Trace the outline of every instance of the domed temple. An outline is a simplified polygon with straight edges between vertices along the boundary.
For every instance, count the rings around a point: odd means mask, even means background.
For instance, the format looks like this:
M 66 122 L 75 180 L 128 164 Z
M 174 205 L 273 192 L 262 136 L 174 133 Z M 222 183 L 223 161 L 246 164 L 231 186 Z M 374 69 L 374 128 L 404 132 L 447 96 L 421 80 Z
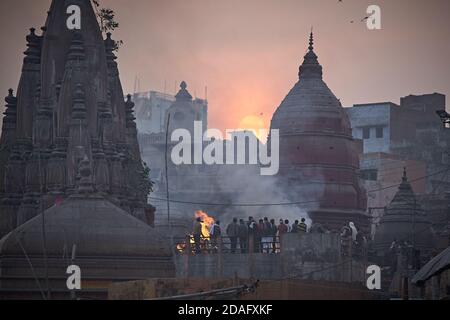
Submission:
M 50 287 L 55 295 L 68 296 L 66 267 L 74 263 L 81 267 L 84 292 L 105 294 L 105 287 L 112 281 L 129 280 L 156 277 L 173 277 L 175 273 L 170 248 L 155 229 L 150 226 L 153 222 L 154 208 L 146 203 L 151 186 L 140 156 L 131 95 L 125 102 L 114 51 L 116 44 L 109 33 L 104 40 L 90 0 L 53 0 L 42 35 L 37 35 L 34 28 L 27 37 L 27 46 L 17 96 L 9 91 L 0 142 L 0 238 L 0 296 L 15 297 L 35 297 Z M 67 9 L 71 5 L 78 5 L 81 10 L 81 30 L 69 30 L 66 25 Z
M 144 179 L 144 168 L 141 161 L 133 112 L 134 105 L 130 98 L 125 102 L 114 51 L 116 45 L 109 34 L 104 41 L 90 0 L 74 0 L 69 1 L 53 1 L 42 35 L 37 35 L 34 28 L 27 37 L 27 46 L 17 96 L 10 89 L 7 102 L 0 143 L 0 237 L 39 214 L 42 210 L 62 201 L 75 192 L 79 161 L 86 155 L 92 162 L 94 188 L 106 198 L 129 213 L 145 221 L 152 220 L 153 208 L 147 204 L 148 184 Z M 70 30 L 66 27 L 67 7 L 74 4 L 81 8 L 82 29 Z
M 313 34 L 311 33 L 308 51 L 299 70 L 299 80 L 288 94 L 276 111 L 271 121 L 271 129 L 279 129 L 280 139 L 280 169 L 279 174 L 292 192 L 292 201 L 306 200 L 309 214 L 314 223 L 319 223 L 327 229 L 333 231 L 339 230 L 351 221 L 355 223 L 359 229 L 367 232 L 369 227 L 368 217 L 365 213 L 367 200 L 365 191 L 358 178 L 359 160 L 355 142 L 352 136 L 350 123 L 347 115 L 341 104 L 322 79 L 323 71 L 313 47 Z

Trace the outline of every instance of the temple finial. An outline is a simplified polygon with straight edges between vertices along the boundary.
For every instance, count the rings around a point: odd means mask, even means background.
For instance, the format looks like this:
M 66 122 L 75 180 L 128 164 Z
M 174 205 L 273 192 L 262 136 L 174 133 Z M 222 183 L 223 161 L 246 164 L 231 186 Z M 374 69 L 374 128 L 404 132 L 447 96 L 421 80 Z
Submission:
M 403 170 L 403 174 L 402 181 L 406 182 L 407 180 L 407 174 L 406 167 L 404 167 Z
M 322 78 L 322 68 L 318 61 L 318 58 L 314 51 L 314 42 L 313 31 L 312 28 L 310 34 L 308 51 L 304 57 L 303 63 L 300 67 L 299 72 L 299 79 L 314 78 Z
M 314 48 L 314 44 L 313 33 L 313 27 L 311 27 L 311 31 L 309 41 L 309 46 L 308 48 L 311 52 Z

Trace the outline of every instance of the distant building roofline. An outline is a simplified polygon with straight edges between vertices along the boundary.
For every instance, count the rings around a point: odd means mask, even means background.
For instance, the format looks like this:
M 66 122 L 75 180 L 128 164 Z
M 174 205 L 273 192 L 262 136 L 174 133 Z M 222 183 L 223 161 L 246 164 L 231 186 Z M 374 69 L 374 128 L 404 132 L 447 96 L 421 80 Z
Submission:
M 144 92 L 138 92 L 134 93 L 135 98 L 136 97 L 140 97 L 149 98 L 152 96 L 156 96 L 154 97 L 165 99 L 171 101 L 175 101 L 175 96 L 171 94 L 159 92 L 160 91 L 146 91 Z
M 435 93 L 418 94 L 411 94 L 403 97 L 401 98 L 414 97 L 421 97 L 436 96 L 434 95 L 439 96 L 446 97 L 446 95 L 438 92 L 433 92 Z
M 356 104 L 353 105 L 353 107 L 376 107 L 383 106 L 387 105 L 395 107 L 400 107 L 399 105 L 392 102 L 376 102 L 374 103 Z

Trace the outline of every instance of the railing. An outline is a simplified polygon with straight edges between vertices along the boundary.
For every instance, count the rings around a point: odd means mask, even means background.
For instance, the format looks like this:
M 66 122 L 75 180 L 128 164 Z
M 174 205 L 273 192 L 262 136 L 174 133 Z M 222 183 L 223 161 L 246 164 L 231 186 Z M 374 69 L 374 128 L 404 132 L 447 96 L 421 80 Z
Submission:
M 281 244 L 280 237 L 276 236 L 257 238 L 251 236 L 247 238 L 231 237 L 203 237 L 197 238 L 191 235 L 184 238 L 174 238 L 174 242 L 176 250 L 179 254 L 207 254 L 228 253 L 234 254 L 257 253 L 277 254 L 281 252 Z
M 282 250 L 282 242 L 280 236 L 260 237 L 251 236 L 247 238 L 240 239 L 239 237 L 228 237 L 222 236 L 217 238 L 211 237 L 201 237 L 196 239 L 192 234 L 185 237 L 178 237 L 173 239 L 177 254 L 183 254 L 195 255 L 204 254 L 216 254 L 220 253 L 239 254 L 255 253 L 272 254 L 279 254 Z M 351 257 L 355 259 L 367 259 L 368 252 L 366 246 L 357 245 L 348 237 L 340 237 L 340 253 L 342 257 Z

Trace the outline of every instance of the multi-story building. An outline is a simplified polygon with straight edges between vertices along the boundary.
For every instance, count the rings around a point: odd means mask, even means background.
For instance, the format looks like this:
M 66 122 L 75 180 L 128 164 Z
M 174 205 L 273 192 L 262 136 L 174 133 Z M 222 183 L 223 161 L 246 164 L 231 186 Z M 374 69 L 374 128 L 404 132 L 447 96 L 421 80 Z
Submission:
M 354 138 L 362 140 L 363 150 L 360 158 L 361 168 L 361 177 L 365 182 L 368 193 L 368 209 L 373 216 L 375 225 L 385 206 L 389 204 L 393 197 L 396 189 L 390 186 L 400 184 L 403 170 L 406 167 L 414 191 L 422 202 L 424 207 L 429 214 L 436 230 L 442 229 L 441 226 L 446 224 L 442 220 L 448 206 L 446 192 L 450 191 L 450 170 L 449 163 L 450 131 L 445 129 L 435 111 L 445 109 L 446 96 L 438 93 L 420 95 L 410 95 L 400 99 L 400 105 L 391 102 L 360 104 L 346 109 L 351 122 Z
M 167 115 L 168 110 L 175 101 L 175 96 L 165 93 L 154 91 L 150 91 L 148 92 L 138 93 L 134 94 L 135 108 L 135 115 L 137 119 L 137 125 L 139 133 L 144 134 L 148 134 L 165 132 Z M 207 127 L 208 109 L 208 104 L 207 100 L 196 98 L 192 100 L 192 112 L 194 112 L 196 121 L 202 121 L 205 128 Z

